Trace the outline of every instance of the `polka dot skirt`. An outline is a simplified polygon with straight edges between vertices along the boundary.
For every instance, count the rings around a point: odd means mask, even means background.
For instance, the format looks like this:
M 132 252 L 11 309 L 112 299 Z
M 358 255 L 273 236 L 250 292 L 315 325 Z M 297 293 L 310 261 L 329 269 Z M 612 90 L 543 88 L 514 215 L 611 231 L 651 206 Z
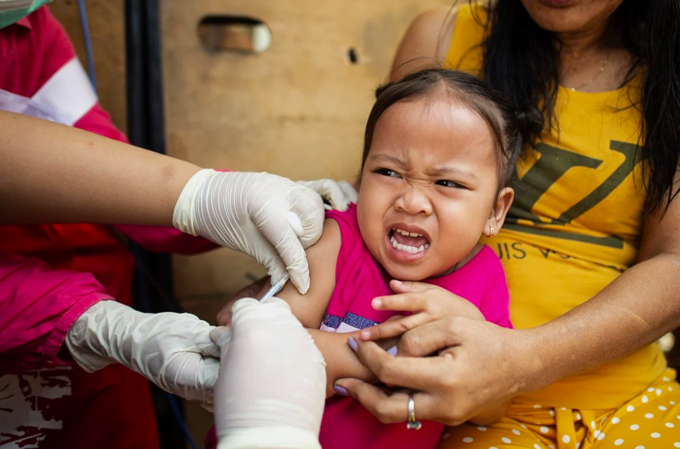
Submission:
M 680 388 L 675 379 L 675 372 L 669 369 L 665 376 L 642 393 L 616 410 L 574 410 L 566 408 L 545 407 L 539 404 L 529 404 L 513 403 L 505 418 L 491 426 L 484 427 L 467 424 L 446 429 L 438 449 L 606 449 L 614 448 L 641 449 L 680 448 Z

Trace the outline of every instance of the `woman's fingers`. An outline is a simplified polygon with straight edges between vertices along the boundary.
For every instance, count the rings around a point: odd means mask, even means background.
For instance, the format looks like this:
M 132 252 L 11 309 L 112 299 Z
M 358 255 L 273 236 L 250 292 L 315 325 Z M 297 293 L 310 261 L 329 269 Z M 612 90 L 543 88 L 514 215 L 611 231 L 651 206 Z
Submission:
M 408 404 L 409 396 L 407 391 L 386 391 L 376 386 L 357 379 L 340 379 L 335 383 L 346 390 L 350 396 L 358 401 L 383 424 L 406 422 L 408 417 Z M 416 419 L 420 420 L 437 418 L 435 402 L 429 394 L 420 392 L 413 392 Z
M 390 288 L 396 293 L 420 293 L 432 288 L 433 285 L 419 282 L 406 281 L 392 280 L 390 283 Z
M 398 353 L 401 357 L 424 357 L 445 349 L 454 348 L 461 343 L 458 337 L 458 329 L 471 321 L 467 318 L 451 317 L 430 322 L 406 332 L 401 338 L 397 345 Z
M 412 357 L 395 357 L 390 354 L 373 342 L 357 342 L 357 348 L 356 352 L 361 362 L 373 372 L 380 381 L 386 384 L 417 390 L 427 390 L 445 378 L 444 372 L 449 357 L 416 358 Z

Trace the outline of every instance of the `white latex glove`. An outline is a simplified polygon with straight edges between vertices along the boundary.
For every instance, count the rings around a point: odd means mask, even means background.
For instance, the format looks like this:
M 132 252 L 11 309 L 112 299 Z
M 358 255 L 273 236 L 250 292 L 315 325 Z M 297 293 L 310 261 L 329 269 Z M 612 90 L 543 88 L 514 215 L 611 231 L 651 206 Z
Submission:
M 358 199 L 358 193 L 351 184 L 345 181 L 337 181 L 329 179 L 322 179 L 314 181 L 298 181 L 299 184 L 313 190 L 319 194 L 324 201 L 324 207 L 328 210 L 346 211 L 351 203 L 356 203 Z
M 263 304 L 252 298 L 245 298 L 236 302 L 233 308 L 232 328 L 219 327 L 211 331 L 211 336 L 222 349 L 221 364 L 221 373 L 216 385 L 214 402 L 216 432 L 219 440 L 218 449 L 252 449 L 257 448 L 320 449 L 318 438 L 325 401 L 326 383 L 325 361 L 309 334 L 292 314 L 288 304 L 275 296 Z
M 189 234 L 202 236 L 218 244 L 250 255 L 266 268 L 274 285 L 288 272 L 293 283 L 303 295 L 309 288 L 309 270 L 304 249 L 314 244 L 322 235 L 324 216 L 322 201 L 316 193 L 283 177 L 265 173 L 221 172 L 205 169 L 195 174 L 183 189 L 174 209 L 173 224 L 177 229 Z
M 93 372 L 113 363 L 117 362 L 142 375 L 164 390 L 190 400 L 199 400 L 206 404 L 211 404 L 215 381 L 218 377 L 220 349 L 210 338 L 209 331 L 214 327 L 192 315 L 167 312 L 154 314 L 140 312 L 114 301 L 102 301 L 92 306 L 78 318 L 67 334 L 66 344 L 74 360 L 87 372 Z

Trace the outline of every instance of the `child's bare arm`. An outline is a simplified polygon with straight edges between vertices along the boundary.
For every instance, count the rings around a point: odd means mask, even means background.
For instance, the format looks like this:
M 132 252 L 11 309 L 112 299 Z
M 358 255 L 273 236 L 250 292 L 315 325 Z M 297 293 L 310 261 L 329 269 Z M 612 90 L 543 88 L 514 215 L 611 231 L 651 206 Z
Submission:
M 334 384 L 337 379 L 350 377 L 369 381 L 374 379 L 372 372 L 362 364 L 346 342 L 351 335 L 358 339 L 359 332 L 344 334 L 338 334 L 326 332 L 319 330 L 335 286 L 336 266 L 341 243 L 341 238 L 339 226 L 335 220 L 326 220 L 323 235 L 319 241 L 307 250 L 307 257 L 309 265 L 311 282 L 309 291 L 304 296 L 289 282 L 277 296 L 285 300 L 289 305 L 293 313 L 308 330 L 325 358 L 327 365 L 327 396 L 335 395 Z M 267 282 L 260 293 L 259 298 L 272 286 Z

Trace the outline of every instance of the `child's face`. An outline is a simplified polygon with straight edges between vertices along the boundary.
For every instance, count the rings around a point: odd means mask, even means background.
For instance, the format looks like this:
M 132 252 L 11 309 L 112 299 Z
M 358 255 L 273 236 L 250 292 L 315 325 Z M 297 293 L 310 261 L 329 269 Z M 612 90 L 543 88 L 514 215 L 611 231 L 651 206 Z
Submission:
M 411 102 L 397 103 L 386 110 L 376 124 L 371 147 L 362 174 L 360 196 L 357 207 L 359 227 L 364 241 L 372 254 L 391 276 L 400 280 L 421 280 L 444 273 L 466 257 L 476 245 L 482 234 L 489 233 L 491 226 L 499 230 L 512 197 L 512 190 L 507 205 L 503 202 L 501 215 L 498 214 L 497 179 L 494 140 L 487 123 L 464 105 L 447 98 L 437 99 L 422 98 Z

